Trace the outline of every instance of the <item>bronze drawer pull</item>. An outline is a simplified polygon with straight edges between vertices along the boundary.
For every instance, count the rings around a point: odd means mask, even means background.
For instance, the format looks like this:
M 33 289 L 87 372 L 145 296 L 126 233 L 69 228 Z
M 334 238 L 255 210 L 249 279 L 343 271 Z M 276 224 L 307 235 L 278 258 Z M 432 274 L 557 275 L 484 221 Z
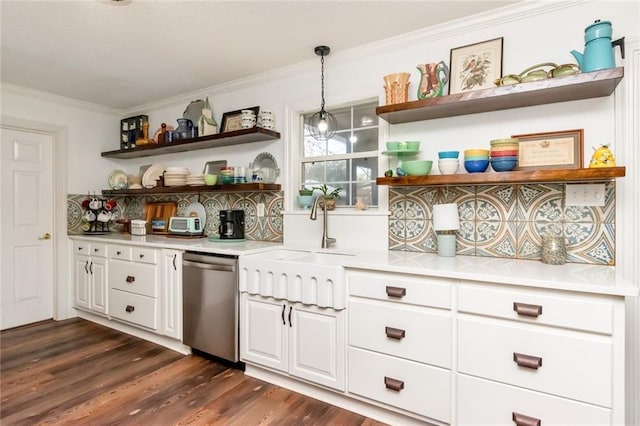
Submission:
M 117 256 L 118 254 L 118 256 L 122 254 L 122 252 L 121 251 L 117 251 L 116 254 Z
M 292 328 L 292 311 L 293 307 L 291 305 L 289 308 L 288 319 L 290 328 L 291 326 Z
M 537 305 L 515 302 L 513 302 L 513 309 L 518 315 L 534 317 L 537 317 L 542 314 L 542 305 Z
M 98 252 L 100 250 L 98 248 L 94 248 L 94 252 Z
M 515 353 L 514 351 L 513 355 L 513 359 L 517 364 L 519 366 L 538 370 L 537 369 L 542 366 L 542 359 L 543 358 L 524 354 Z
M 283 325 L 286 325 L 285 316 L 286 305 L 284 304 L 283 303 L 281 315 L 282 319 Z
M 518 426 L 541 426 L 541 420 L 539 419 L 514 412 L 512 412 L 512 421 Z
M 126 312 L 130 313 L 134 311 L 135 309 L 135 307 L 131 305 L 127 305 L 125 309 Z
M 386 336 L 390 338 L 399 340 L 405 337 L 406 335 L 406 331 L 402 329 L 399 329 L 387 326 L 386 328 L 385 326 L 385 332 Z
M 389 286 L 386 286 L 386 294 L 391 297 L 401 297 L 406 296 L 406 288 Z
M 139 257 L 142 259 L 144 256 L 144 254 L 139 254 Z
M 135 277 L 133 276 L 127 276 L 126 278 L 126 282 L 129 283 L 133 283 L 135 281 Z
M 398 392 L 403 389 L 404 389 L 404 381 L 399 380 L 384 376 L 384 380 L 385 386 L 388 389 L 393 390 Z

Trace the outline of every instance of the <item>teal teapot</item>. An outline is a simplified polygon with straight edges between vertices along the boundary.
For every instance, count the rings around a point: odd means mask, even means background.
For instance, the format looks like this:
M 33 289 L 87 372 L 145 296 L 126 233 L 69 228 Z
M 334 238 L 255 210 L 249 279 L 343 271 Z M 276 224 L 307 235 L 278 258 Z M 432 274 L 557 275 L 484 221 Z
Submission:
M 624 37 L 612 42 L 612 27 L 611 22 L 607 21 L 596 20 L 594 23 L 585 28 L 585 49 L 583 54 L 574 50 L 570 52 L 575 58 L 583 72 L 587 72 L 615 68 L 615 61 L 614 50 L 615 46 L 619 46 L 621 50 L 621 57 L 625 58 Z

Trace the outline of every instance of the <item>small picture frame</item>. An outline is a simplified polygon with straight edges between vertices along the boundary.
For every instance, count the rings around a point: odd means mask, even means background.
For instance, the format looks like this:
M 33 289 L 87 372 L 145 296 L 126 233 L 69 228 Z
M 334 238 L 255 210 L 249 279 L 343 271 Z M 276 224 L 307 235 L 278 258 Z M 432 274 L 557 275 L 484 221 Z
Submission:
M 449 94 L 463 93 L 483 89 L 496 87 L 494 81 L 502 77 L 503 37 L 493 39 L 477 43 L 451 49 L 450 54 L 450 75 Z
M 576 169 L 583 168 L 583 129 L 568 130 L 528 134 L 512 135 L 512 138 L 517 138 L 519 142 L 518 170 L 543 169 Z
M 255 107 L 245 108 L 238 110 L 229 112 L 225 112 L 222 117 L 220 129 L 220 133 L 241 130 L 242 128 L 242 110 L 251 110 L 255 112 L 257 118 L 259 111 L 259 106 L 253 106 Z

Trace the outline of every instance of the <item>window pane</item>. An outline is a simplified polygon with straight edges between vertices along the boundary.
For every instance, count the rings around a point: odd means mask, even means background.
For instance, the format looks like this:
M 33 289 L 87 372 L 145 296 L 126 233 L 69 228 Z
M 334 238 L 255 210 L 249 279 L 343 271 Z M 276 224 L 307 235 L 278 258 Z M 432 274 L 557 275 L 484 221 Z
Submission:
M 302 174 L 302 182 L 305 184 L 311 184 L 311 185 L 323 183 L 325 181 L 324 170 L 324 162 L 316 162 L 314 163 L 303 163 Z
M 354 142 L 351 143 L 351 148 L 350 152 L 357 152 L 378 151 L 378 128 L 369 128 L 371 129 L 354 130 L 353 132 Z
M 326 141 L 319 141 L 314 138 L 305 131 L 304 142 L 303 157 L 309 157 L 322 156 L 326 155 Z
M 336 155 L 348 153 L 347 149 L 349 141 L 348 140 L 348 136 L 344 134 L 335 134 L 328 142 L 328 146 L 327 155 Z
M 353 128 L 376 126 L 378 125 L 378 118 L 375 112 L 377 106 L 377 102 L 368 104 L 358 105 L 353 107 Z
M 337 122 L 337 126 L 336 130 L 342 130 L 351 129 L 351 106 L 346 108 L 334 109 L 328 111 L 335 117 Z
M 327 184 L 340 182 L 344 182 L 349 180 L 348 175 L 348 160 L 340 160 L 336 161 L 326 161 L 326 180 Z

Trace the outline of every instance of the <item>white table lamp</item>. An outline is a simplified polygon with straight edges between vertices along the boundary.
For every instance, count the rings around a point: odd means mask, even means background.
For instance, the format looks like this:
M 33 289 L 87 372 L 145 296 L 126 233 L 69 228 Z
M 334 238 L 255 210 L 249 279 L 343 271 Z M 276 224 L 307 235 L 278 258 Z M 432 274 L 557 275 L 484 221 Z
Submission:
M 456 236 L 455 231 L 459 229 L 460 227 L 457 204 L 455 203 L 450 203 L 448 204 L 438 204 L 433 206 L 433 227 L 437 234 L 438 255 L 445 257 L 452 257 L 456 255 Z

